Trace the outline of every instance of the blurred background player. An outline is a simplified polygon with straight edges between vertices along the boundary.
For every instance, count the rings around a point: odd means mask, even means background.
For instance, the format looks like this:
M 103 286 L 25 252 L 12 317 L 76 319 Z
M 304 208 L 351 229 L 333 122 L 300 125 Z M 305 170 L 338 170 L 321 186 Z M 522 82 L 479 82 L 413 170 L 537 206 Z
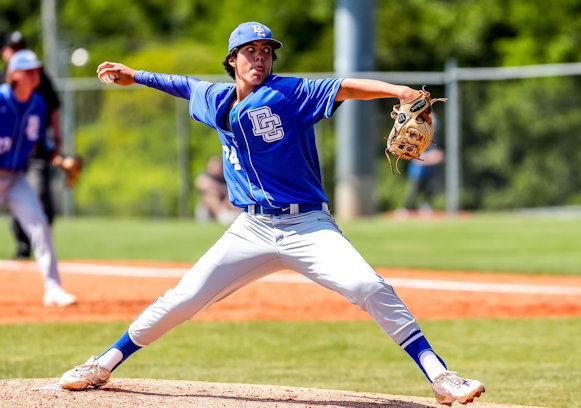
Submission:
M 433 200 L 439 189 L 439 166 L 444 160 L 444 151 L 437 146 L 438 120 L 434 112 L 433 116 L 434 134 L 433 142 L 421 156 L 421 160 L 413 159 L 409 164 L 407 170 L 408 183 L 407 184 L 403 210 L 398 210 L 398 215 L 407 215 L 410 211 L 419 210 L 420 215 L 431 215 L 432 211 Z
M 46 105 L 46 117 L 47 143 L 39 144 L 34 148 L 28 163 L 27 177 L 29 182 L 38 195 L 42 207 L 50 225 L 54 222 L 55 210 L 51 182 L 53 173 L 52 158 L 59 154 L 61 147 L 61 142 L 59 112 L 60 101 L 51 81 L 41 66 L 40 71 L 40 83 L 36 91 L 43 98 Z M 14 259 L 29 259 L 31 254 L 31 242 L 19 223 L 13 216 L 12 221 L 12 230 L 17 243 Z M 2 59 L 8 64 L 12 56 L 17 52 L 26 48 L 26 42 L 20 32 L 14 31 L 7 36 L 2 51 Z M 0 82 L 5 82 L 6 71 L 4 71 Z
M 6 204 L 13 217 L 17 219 L 30 240 L 32 249 L 41 271 L 45 285 L 44 305 L 68 306 L 76 302 L 76 298 L 62 289 L 52 237 L 52 231 L 35 191 L 25 177 L 30 155 L 35 146 L 46 143 L 46 105 L 42 97 L 35 91 L 40 83 L 40 69 L 42 65 L 35 53 L 29 50 L 20 50 L 11 57 L 7 71 L 7 83 L 0 85 L 0 205 Z
M 208 159 L 206 167 L 206 171 L 198 176 L 195 181 L 195 186 L 198 192 L 200 198 L 196 210 L 196 220 L 202 222 L 210 220 L 215 220 L 222 224 L 231 224 L 242 211 L 230 203 L 226 181 L 223 174 L 223 168 L 222 159 L 218 156 L 213 156 Z

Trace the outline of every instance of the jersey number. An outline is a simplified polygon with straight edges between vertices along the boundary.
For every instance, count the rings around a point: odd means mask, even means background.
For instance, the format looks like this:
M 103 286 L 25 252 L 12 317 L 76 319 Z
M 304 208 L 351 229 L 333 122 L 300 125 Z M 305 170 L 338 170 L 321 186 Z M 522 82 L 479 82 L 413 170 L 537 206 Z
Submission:
M 241 170 L 241 167 L 237 155 L 236 151 L 233 147 L 231 150 L 228 146 L 222 146 L 223 150 L 225 156 L 233 166 L 235 171 L 236 170 Z
M 12 139 L 9 137 L 0 137 L 0 154 L 6 153 L 7 152 L 11 149 L 12 145 Z
M 248 111 L 248 115 L 251 120 L 253 128 L 253 132 L 255 136 L 262 137 L 264 141 L 270 143 L 282 139 L 284 136 L 284 132 L 281 121 L 280 116 L 272 113 L 270 107 L 266 106 Z
M 36 115 L 31 115 L 28 120 L 27 126 L 25 131 L 27 137 L 29 141 L 34 142 L 38 140 L 39 139 L 40 127 L 40 117 Z

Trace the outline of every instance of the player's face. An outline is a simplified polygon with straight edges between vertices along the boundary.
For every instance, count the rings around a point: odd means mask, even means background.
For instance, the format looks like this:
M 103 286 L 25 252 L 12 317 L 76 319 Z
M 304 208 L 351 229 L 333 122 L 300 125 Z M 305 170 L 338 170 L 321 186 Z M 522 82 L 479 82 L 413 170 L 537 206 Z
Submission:
M 257 86 L 263 83 L 270 74 L 272 66 L 272 47 L 265 41 L 255 41 L 243 46 L 238 53 L 235 62 L 235 69 L 237 76 L 248 85 Z
M 13 81 L 17 83 L 19 88 L 21 88 L 30 92 L 38 87 L 40 83 L 40 69 L 34 69 L 30 70 L 17 70 L 12 72 L 11 74 Z

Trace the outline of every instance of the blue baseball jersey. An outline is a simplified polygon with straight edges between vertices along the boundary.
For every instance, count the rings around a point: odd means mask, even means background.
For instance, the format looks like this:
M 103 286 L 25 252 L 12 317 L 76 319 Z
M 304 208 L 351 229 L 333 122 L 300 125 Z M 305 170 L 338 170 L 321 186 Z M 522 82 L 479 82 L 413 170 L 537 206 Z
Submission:
M 317 80 L 271 75 L 247 97 L 230 109 L 236 99 L 236 89 L 234 84 L 205 82 L 188 76 L 171 75 L 139 71 L 136 76 L 136 82 L 189 100 L 189 114 L 194 119 L 216 129 L 223 148 L 224 176 L 227 182 L 230 200 L 235 206 L 242 207 L 253 204 L 261 205 L 265 208 L 286 208 L 290 203 L 315 204 L 329 201 L 324 192 L 315 140 L 314 125 L 323 118 L 330 117 L 338 105 L 335 101 L 342 79 L 323 79 Z
M 3 83 L 0 87 L 0 169 L 12 171 L 23 171 L 27 168 L 29 158 L 34 147 L 38 143 L 46 143 L 46 108 L 45 103 L 41 96 L 35 92 L 29 101 L 23 103 L 14 98 L 11 86 Z

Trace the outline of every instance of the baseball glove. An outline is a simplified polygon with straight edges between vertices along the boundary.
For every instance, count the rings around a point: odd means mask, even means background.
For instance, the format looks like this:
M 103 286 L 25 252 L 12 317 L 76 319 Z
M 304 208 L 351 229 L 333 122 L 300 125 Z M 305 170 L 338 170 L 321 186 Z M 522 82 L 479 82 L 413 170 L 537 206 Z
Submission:
M 64 171 L 66 180 L 67 187 L 71 189 L 77 184 L 78 180 L 83 168 L 83 161 L 82 157 L 76 156 L 58 155 L 54 157 L 52 162 L 55 167 L 59 167 Z
M 394 125 L 387 140 L 387 146 L 385 152 L 389 162 L 392 174 L 394 174 L 393 167 L 390 156 L 392 153 L 397 159 L 395 167 L 398 173 L 401 174 L 398 168 L 398 163 L 400 159 L 408 160 L 415 159 L 421 160 L 419 157 L 432 142 L 434 133 L 432 118 L 432 104 L 436 102 L 446 102 L 447 98 L 442 98 L 432 99 L 429 92 L 425 91 L 425 86 L 423 86 L 419 97 L 407 103 L 395 105 L 391 114 L 391 118 L 395 120 Z

